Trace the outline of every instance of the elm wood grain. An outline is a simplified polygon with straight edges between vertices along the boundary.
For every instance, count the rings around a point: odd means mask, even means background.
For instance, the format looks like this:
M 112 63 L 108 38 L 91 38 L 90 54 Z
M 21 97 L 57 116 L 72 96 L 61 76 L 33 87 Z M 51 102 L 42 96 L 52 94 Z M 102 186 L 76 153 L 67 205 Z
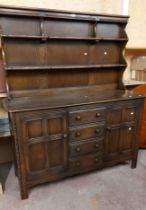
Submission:
M 96 85 L 98 84 L 103 85 L 107 83 L 107 79 L 109 84 L 117 84 L 119 80 L 119 71 L 115 70 L 111 70 L 109 74 L 109 68 L 107 71 L 106 69 L 98 70 L 94 69 L 91 73 L 91 69 L 82 70 L 80 69 L 76 72 L 72 69 L 69 71 L 59 69 L 61 70 L 57 71 L 59 70 L 53 70 L 49 72 L 45 71 L 42 72 L 38 71 L 34 73 L 32 70 L 26 72 L 24 71 L 15 72 L 10 72 L 8 77 L 9 87 L 10 91 L 17 90 L 27 90 L 44 89 L 53 88 L 74 87 L 78 87 L 83 86 Z
M 100 92 L 97 90 L 93 88 L 88 89 L 88 93 L 86 88 L 83 88 L 79 91 L 75 89 L 74 89 L 70 92 L 64 94 L 64 93 L 56 94 L 48 96 L 41 96 L 32 97 L 34 96 L 28 97 L 23 97 L 23 101 L 21 97 L 12 98 L 14 99 L 12 100 L 4 100 L 4 105 L 5 109 L 10 111 L 13 112 L 18 112 L 21 108 L 23 111 L 28 110 L 36 110 L 48 108 L 68 107 L 75 106 L 83 105 L 87 104 L 92 105 L 97 103 L 101 104 L 104 102 L 109 102 L 114 101 L 112 102 L 119 100 L 121 103 L 128 100 L 130 102 L 131 100 L 136 103 L 136 99 L 144 98 L 144 96 L 140 94 L 139 95 L 135 94 L 130 91 L 119 90 L 118 92 L 117 90 L 111 91 L 107 91 Z
M 4 49 L 7 53 L 6 54 L 6 61 L 7 65 L 35 65 L 33 64 L 40 65 L 82 65 L 115 64 L 125 64 L 124 60 L 119 58 L 123 57 L 122 56 L 122 45 L 109 41 L 90 44 L 86 42 L 75 41 L 63 40 L 58 41 L 54 40 L 41 43 L 39 40 L 17 40 L 6 40 L 4 45 Z M 14 55 L 13 51 L 16 47 L 17 50 Z M 112 52 L 112 57 L 111 55 Z
M 88 172 L 124 161 L 131 160 L 131 166 L 136 167 L 137 162 L 138 144 L 140 124 L 144 98 L 141 94 L 136 94 L 126 91 L 122 82 L 122 76 L 126 66 L 125 60 L 123 56 L 123 50 L 128 39 L 125 30 L 126 25 L 128 20 L 128 16 L 118 16 L 99 14 L 83 14 L 58 11 L 20 8 L 2 7 L 0 9 L 2 33 L 3 45 L 5 54 L 4 67 L 7 73 L 7 78 L 9 90 L 8 99 L 4 101 L 4 106 L 9 112 L 11 124 L 16 163 L 15 168 L 19 178 L 21 196 L 22 200 L 28 197 L 28 192 L 31 187 L 42 183 L 49 182 L 77 174 Z
M 140 99 L 121 101 L 117 100 L 113 102 L 107 102 L 105 101 L 101 104 L 98 103 L 94 104 L 94 108 L 97 106 L 100 108 L 104 106 L 108 112 L 105 126 L 104 126 L 107 131 L 101 134 L 99 139 L 103 138 L 103 151 L 93 151 L 92 154 L 93 158 L 88 158 L 88 156 L 79 156 L 76 160 L 70 156 L 69 141 L 71 142 L 71 131 L 69 128 L 69 135 L 67 131 L 67 127 L 62 127 L 64 124 L 60 123 L 58 119 L 54 121 L 55 124 L 59 123 L 59 126 L 55 127 L 57 128 L 54 132 L 54 127 L 51 123 L 53 118 L 57 119 L 61 117 L 65 121 L 65 125 L 67 126 L 67 115 L 68 110 L 65 108 L 63 108 L 62 112 L 60 108 L 56 109 L 29 111 L 18 112 L 13 114 L 17 128 L 16 132 L 18 140 L 19 145 L 19 149 L 21 149 L 20 160 L 21 166 L 25 167 L 25 173 L 22 173 L 22 180 L 26 183 L 30 183 L 24 187 L 20 182 L 22 198 L 26 198 L 28 195 L 28 189 L 26 186 L 31 186 L 31 180 L 34 179 L 36 184 L 42 183 L 44 178 L 44 183 L 46 180 L 46 174 L 48 174 L 48 181 L 58 179 L 63 176 L 69 176 L 78 172 L 80 173 L 86 171 L 95 169 L 99 167 L 102 167 L 102 163 L 106 165 L 111 164 L 111 161 L 117 162 L 121 162 L 121 160 L 132 160 L 132 164 L 133 168 L 136 164 L 137 154 L 138 149 L 137 145 L 138 137 L 138 133 L 135 129 L 139 128 L 139 122 L 141 122 L 136 119 L 141 118 L 141 111 L 142 107 L 143 97 L 138 98 Z M 117 113 L 113 112 L 113 116 L 111 117 L 115 119 L 114 126 L 110 124 L 111 114 L 111 110 L 115 110 L 115 106 L 120 107 L 120 111 L 122 115 L 120 122 L 116 121 Z M 55 165 L 52 166 L 51 162 L 46 163 L 46 160 L 50 160 L 46 151 L 50 148 L 54 155 L 55 149 L 59 149 L 58 155 L 54 157 L 56 160 L 51 159 Z M 85 139 L 91 142 L 90 135 L 90 131 L 92 131 L 93 123 L 86 123 L 87 124 L 84 128 L 88 125 L 89 131 L 87 128 L 84 134 Z M 136 108 L 136 114 L 137 118 L 131 118 L 131 112 L 128 111 L 131 107 L 133 111 L 133 106 L 137 107 Z M 70 158 L 71 175 L 67 165 L 63 165 L 65 164 L 63 157 Z M 58 143 L 52 147 L 47 143 L 51 141 L 55 142 L 57 141 Z M 66 139 L 66 144 L 61 148 L 61 143 L 64 138 Z M 48 126 L 53 128 L 53 133 L 48 131 Z M 87 104 L 84 108 L 89 110 L 89 107 L 93 108 L 93 105 L 87 106 Z M 83 107 L 81 104 L 77 109 L 82 111 Z M 79 126 L 71 128 L 78 131 L 79 127 Z M 125 120 L 126 109 L 128 116 Z M 38 130 L 37 137 L 35 132 L 35 130 Z M 38 126 L 42 122 L 44 126 Z M 20 139 L 26 139 L 23 143 Z M 24 178 L 27 173 L 28 179 Z M 99 122 L 95 124 L 98 128 Z M 27 153 L 32 155 L 26 157 Z M 111 128 L 107 127 L 106 124 L 111 126 Z M 48 119 L 52 119 L 49 123 Z M 62 154 L 63 151 L 67 153 Z M 87 146 L 84 144 L 84 148 Z M 65 150 L 63 148 L 69 148 Z M 39 150 L 39 156 L 37 155 Z M 73 106 L 72 109 L 76 108 Z M 18 132 L 21 130 L 23 132 Z M 75 141 L 80 143 L 80 141 Z M 43 149 L 47 147 L 48 149 Z M 51 155 L 50 151 L 49 155 Z M 35 161 L 35 165 L 33 164 Z M 94 157 L 93 152 L 95 155 Z
M 99 140 L 93 139 L 91 139 L 87 141 L 79 142 L 80 143 L 74 142 L 70 143 L 70 153 L 71 157 L 75 157 L 78 156 L 92 153 L 96 153 L 98 151 L 103 149 L 103 139 L 101 138 L 97 139 Z

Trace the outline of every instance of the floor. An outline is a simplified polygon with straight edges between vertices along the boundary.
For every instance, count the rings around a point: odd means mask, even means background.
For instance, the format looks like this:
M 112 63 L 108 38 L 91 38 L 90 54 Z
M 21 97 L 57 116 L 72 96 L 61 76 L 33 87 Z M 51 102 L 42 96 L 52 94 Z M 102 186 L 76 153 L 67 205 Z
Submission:
M 13 162 L 7 162 L 5 163 L 0 163 L 0 180 L 1 186 L 0 193 L 2 193 L 2 191 L 3 191 L 5 187 L 5 183 L 10 170 L 12 163 Z
M 34 188 L 30 191 L 29 195 L 29 199 L 25 200 L 21 200 L 19 194 L 19 189 L 17 179 L 14 175 L 13 166 L 10 172 L 6 184 L 6 189 L 3 195 L 0 195 L 0 210 L 67 210 L 146 210 L 146 150 L 141 150 L 139 154 L 138 165 L 136 169 L 131 169 L 129 163 L 124 164 L 91 173 L 86 175 L 78 176 L 49 184 L 45 184 Z

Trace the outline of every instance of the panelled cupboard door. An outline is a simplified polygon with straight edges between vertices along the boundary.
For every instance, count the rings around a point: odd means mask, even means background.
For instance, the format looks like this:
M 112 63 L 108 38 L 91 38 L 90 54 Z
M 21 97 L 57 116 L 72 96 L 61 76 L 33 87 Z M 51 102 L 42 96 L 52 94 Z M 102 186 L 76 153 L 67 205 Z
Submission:
M 106 161 L 110 161 L 118 159 L 120 156 L 125 155 L 131 155 L 134 148 L 135 142 L 135 126 L 133 125 L 124 125 L 122 126 L 118 126 L 112 127 L 107 129 L 106 135 L 105 148 L 105 159 Z
M 135 116 L 137 115 L 135 106 L 127 104 L 128 105 L 121 105 L 120 104 L 113 106 L 109 111 L 107 117 L 107 128 L 105 144 L 105 159 L 106 161 L 110 161 L 118 159 L 121 156 L 126 154 L 130 156 L 131 155 L 135 145 L 136 137 L 136 124 L 135 120 L 136 120 Z
M 20 148 L 20 153 L 22 148 L 25 158 L 24 161 L 27 173 L 27 176 L 30 181 L 34 177 L 38 177 L 42 175 L 49 177 L 57 175 L 65 170 L 67 166 L 67 151 L 66 116 L 66 112 L 54 112 L 50 113 L 46 112 L 37 112 L 30 114 L 25 113 L 20 115 L 19 120 L 22 122 L 19 126 L 21 132 L 22 130 L 22 138 L 24 142 L 21 142 L 21 139 L 19 139 L 20 143 L 24 146 Z

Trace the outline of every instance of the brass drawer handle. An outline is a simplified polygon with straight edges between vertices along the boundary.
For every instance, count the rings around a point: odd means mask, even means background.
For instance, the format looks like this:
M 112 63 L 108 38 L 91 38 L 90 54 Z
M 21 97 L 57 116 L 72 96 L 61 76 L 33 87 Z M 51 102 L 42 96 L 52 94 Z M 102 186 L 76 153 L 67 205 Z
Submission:
M 80 162 L 76 162 L 76 166 L 79 167 L 81 166 L 81 163 Z
M 100 133 L 100 129 L 98 127 L 95 131 L 95 133 Z
M 96 117 L 100 117 L 101 115 L 101 113 L 96 113 Z
M 76 152 L 80 152 L 81 150 L 81 148 L 80 147 L 76 147 L 75 151 L 76 149 Z
M 81 135 L 81 133 L 80 132 L 76 132 L 75 136 L 76 135 L 78 137 L 82 136 Z
M 81 120 L 81 116 L 79 115 L 77 115 L 76 118 L 76 120 L 79 120 L 77 121 Z
M 95 148 L 99 148 L 99 144 L 97 142 L 95 145 Z

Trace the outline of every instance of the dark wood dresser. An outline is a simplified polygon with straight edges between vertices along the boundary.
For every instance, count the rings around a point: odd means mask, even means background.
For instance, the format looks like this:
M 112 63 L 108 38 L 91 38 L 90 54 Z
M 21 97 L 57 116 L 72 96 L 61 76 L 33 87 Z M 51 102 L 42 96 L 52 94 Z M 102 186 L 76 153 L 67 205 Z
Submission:
M 7 84 L 8 98 L 4 103 L 5 108 L 9 111 L 9 117 L 11 124 L 11 130 L 13 138 L 16 163 L 16 170 L 18 173 L 22 200 L 28 197 L 28 189 L 40 183 L 57 180 L 65 177 L 87 172 L 120 163 L 127 160 L 132 160 L 132 168 L 136 167 L 138 150 L 140 125 L 144 100 L 144 96 L 126 91 L 122 82 L 122 76 L 126 66 L 126 63 L 123 56 L 123 50 L 127 41 L 127 36 L 125 32 L 128 16 L 119 16 L 98 14 L 90 14 L 34 9 L 0 7 L 1 48 L 1 57 L 4 69 L 7 75 Z

